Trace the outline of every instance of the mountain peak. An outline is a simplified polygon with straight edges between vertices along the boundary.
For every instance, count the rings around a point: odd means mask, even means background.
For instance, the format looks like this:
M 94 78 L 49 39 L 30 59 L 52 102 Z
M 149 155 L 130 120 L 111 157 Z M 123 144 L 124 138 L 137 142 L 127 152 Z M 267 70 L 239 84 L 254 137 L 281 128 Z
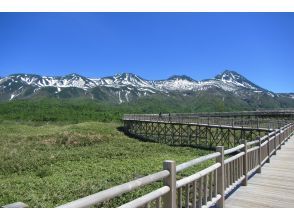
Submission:
M 71 73 L 64 76 L 65 79 L 70 78 L 78 77 L 79 78 L 85 78 L 85 77 L 80 75 L 76 73 Z
M 120 73 L 113 75 L 116 77 L 124 78 L 133 77 L 138 77 L 138 76 L 132 73 L 122 72 L 124 73 Z
M 240 74 L 235 71 L 227 70 L 225 70 L 225 71 L 215 76 L 215 79 L 219 79 L 225 81 L 223 80 L 228 81 L 230 81 L 242 79 L 245 79 L 245 77 L 244 77 Z
M 234 71 L 229 70 L 225 70 L 223 73 L 219 74 L 214 78 L 217 80 L 219 80 L 225 84 L 230 84 L 238 86 L 240 88 L 245 88 L 249 89 L 254 90 L 257 92 L 263 91 L 267 91 L 267 90 L 260 87 L 255 84 L 240 74 Z
M 186 80 L 192 82 L 196 80 L 194 80 L 190 77 L 186 75 L 172 75 L 172 76 L 167 79 L 170 80 Z

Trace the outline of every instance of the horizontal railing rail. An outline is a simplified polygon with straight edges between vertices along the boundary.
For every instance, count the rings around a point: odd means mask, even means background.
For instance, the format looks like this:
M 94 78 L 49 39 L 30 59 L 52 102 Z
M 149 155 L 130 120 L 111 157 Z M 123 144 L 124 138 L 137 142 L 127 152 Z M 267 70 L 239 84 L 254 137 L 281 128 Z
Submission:
M 153 183 L 166 177 L 170 176 L 170 172 L 168 170 L 164 170 L 141 178 L 140 178 L 124 184 L 116 186 L 111 188 L 83 198 L 74 201 L 60 206 L 58 207 L 63 208 L 69 208 L 73 207 L 77 208 L 90 207 L 94 205 L 96 205 L 107 200 L 109 200 L 122 194 L 125 193 L 132 191 L 140 187 Z

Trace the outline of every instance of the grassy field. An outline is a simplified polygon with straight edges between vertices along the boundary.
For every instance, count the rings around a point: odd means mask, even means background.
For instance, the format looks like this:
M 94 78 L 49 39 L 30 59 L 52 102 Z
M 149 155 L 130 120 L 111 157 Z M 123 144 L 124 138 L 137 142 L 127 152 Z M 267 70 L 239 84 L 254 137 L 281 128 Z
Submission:
M 59 124 L 39 122 L 24 123 L 7 121 L 1 121 L 0 127 L 0 206 L 6 204 L 18 201 L 26 202 L 30 207 L 53 207 L 134 179 L 161 170 L 163 161 L 167 159 L 175 160 L 180 163 L 208 153 L 208 151 L 185 147 L 173 147 L 157 143 L 143 142 L 128 137 L 118 130 L 121 124 L 117 123 L 87 122 L 72 124 Z M 105 204 L 106 207 L 113 207 L 154 189 L 155 185 L 151 185 Z M 199 169 L 204 167 L 196 167 Z

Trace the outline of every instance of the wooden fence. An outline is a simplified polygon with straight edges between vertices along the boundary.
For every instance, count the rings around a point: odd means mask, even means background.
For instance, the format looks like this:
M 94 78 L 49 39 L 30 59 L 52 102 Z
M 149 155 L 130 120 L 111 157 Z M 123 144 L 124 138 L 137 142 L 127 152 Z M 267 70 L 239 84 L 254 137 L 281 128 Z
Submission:
M 274 130 L 270 133 L 253 141 L 248 142 L 244 139 L 243 143 L 233 148 L 225 150 L 223 146 L 216 147 L 216 152 L 212 153 L 178 165 L 173 161 L 168 160 L 163 162 L 163 170 L 135 180 L 111 188 L 68 203 L 58 207 L 61 208 L 91 207 L 120 196 L 144 186 L 160 181 L 162 181 L 163 186 L 134 200 L 120 206 L 122 208 L 149 207 L 183 208 L 184 207 L 188 208 L 219 207 L 224 207 L 225 201 L 225 197 L 240 185 L 246 186 L 248 178 L 256 172 L 260 173 L 263 164 L 270 162 L 270 157 L 275 154 L 290 137 L 294 131 L 294 124 L 290 123 L 280 128 Z M 177 179 L 177 174 L 189 168 L 202 164 L 207 161 L 212 161 L 211 165 L 189 176 Z M 26 204 L 20 203 L 15 203 L 3 207 L 22 207 Z
M 281 127 L 285 125 L 291 121 L 290 118 L 285 118 L 282 120 L 278 120 L 271 118 L 239 117 L 231 117 L 225 116 L 227 117 L 216 115 L 218 116 L 205 116 L 189 114 L 130 114 L 125 114 L 123 117 L 123 121 L 136 121 L 145 122 L 170 123 L 191 124 L 206 125 L 227 126 L 234 127 L 247 128 L 254 129 L 252 128 L 260 129 L 258 128 L 271 129 L 276 129 Z

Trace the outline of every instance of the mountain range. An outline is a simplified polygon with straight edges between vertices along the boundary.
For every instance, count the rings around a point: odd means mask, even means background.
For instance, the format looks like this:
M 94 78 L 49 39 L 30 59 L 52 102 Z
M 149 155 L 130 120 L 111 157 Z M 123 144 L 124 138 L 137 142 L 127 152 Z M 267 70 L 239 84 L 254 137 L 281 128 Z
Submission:
M 253 83 L 240 74 L 234 71 L 226 70 L 211 79 L 199 80 L 195 80 L 188 76 L 184 75 L 174 75 L 165 80 L 146 80 L 137 75 L 130 73 L 123 73 L 112 76 L 99 78 L 88 78 L 75 73 L 64 76 L 43 76 L 32 74 L 13 74 L 6 77 L 0 78 L 0 101 L 10 101 L 18 99 L 52 98 L 65 99 L 80 98 L 121 104 L 135 101 L 145 97 L 159 96 L 167 98 L 171 96 L 190 97 L 195 97 L 199 94 L 204 92 L 208 95 L 217 95 L 224 96 L 230 95 L 237 99 L 244 101 L 250 101 L 252 99 L 259 99 L 263 97 L 278 103 L 283 102 L 294 106 L 294 93 L 274 93 Z

